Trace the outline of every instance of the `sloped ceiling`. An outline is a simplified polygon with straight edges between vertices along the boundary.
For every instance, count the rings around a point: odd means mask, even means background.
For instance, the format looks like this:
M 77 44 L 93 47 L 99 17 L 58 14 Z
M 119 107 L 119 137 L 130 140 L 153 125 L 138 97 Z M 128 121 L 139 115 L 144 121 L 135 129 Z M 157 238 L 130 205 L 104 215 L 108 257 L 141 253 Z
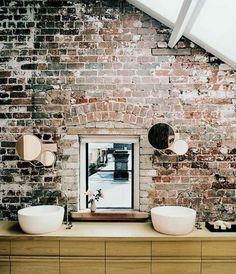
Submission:
M 179 34 L 183 35 L 206 50 L 222 60 L 236 70 L 236 0 L 156 0 L 126 0 L 130 3 L 159 21 L 178 32 L 179 29 Z M 189 5 L 189 9 L 184 16 L 182 12 L 185 4 Z M 183 21 L 181 27 L 179 21 Z

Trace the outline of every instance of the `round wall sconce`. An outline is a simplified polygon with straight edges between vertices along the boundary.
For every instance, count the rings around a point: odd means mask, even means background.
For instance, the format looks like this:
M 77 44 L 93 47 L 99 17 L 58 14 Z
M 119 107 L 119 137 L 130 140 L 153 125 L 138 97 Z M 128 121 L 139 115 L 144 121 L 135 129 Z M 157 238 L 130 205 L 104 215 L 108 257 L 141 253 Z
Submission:
M 150 144 L 155 148 L 159 150 L 169 149 L 176 153 L 177 155 L 181 155 L 185 154 L 188 150 L 188 145 L 186 141 L 182 140 L 179 139 L 179 134 L 174 132 L 173 128 L 169 125 L 165 123 L 158 123 L 153 126 L 150 129 L 148 133 L 148 139 Z
M 171 150 L 175 152 L 178 155 L 185 155 L 183 154 L 187 153 L 188 149 L 188 145 L 186 141 L 182 140 L 178 139 L 180 140 L 176 140 L 173 144 L 171 148 Z
M 54 153 L 52 153 L 57 151 L 57 146 L 55 143 L 51 144 L 43 144 L 40 139 L 36 136 L 31 134 L 26 134 L 19 137 L 16 144 L 16 151 L 20 158 L 26 161 L 31 161 L 36 160 L 40 162 L 44 166 L 49 167 L 47 166 L 52 166 L 55 162 L 56 161 L 56 157 Z
M 33 135 L 25 134 L 27 135 L 22 135 L 17 141 L 16 146 L 16 150 L 20 158 L 21 158 L 27 161 L 31 161 L 37 159 L 41 152 L 42 148 L 42 144 L 39 138 Z
M 50 151 L 45 151 L 41 153 L 40 158 L 40 162 L 45 166 L 51 166 L 55 163 L 56 159 L 56 157 L 54 153 Z

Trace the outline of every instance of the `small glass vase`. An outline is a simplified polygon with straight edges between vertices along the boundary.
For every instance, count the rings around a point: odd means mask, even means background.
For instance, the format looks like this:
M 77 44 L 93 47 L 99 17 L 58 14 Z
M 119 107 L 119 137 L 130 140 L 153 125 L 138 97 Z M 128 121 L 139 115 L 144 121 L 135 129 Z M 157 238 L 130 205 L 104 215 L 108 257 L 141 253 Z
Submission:
M 93 200 L 90 205 L 90 210 L 93 214 L 96 210 L 96 204 L 95 200 Z

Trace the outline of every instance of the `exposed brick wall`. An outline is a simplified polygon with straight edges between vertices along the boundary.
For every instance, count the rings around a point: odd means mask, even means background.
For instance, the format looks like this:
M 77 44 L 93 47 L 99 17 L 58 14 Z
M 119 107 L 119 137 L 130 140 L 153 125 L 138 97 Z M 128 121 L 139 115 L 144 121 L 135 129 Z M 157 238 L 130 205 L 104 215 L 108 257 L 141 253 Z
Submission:
M 71 208 L 75 208 L 78 201 L 79 157 L 79 134 L 140 134 L 140 209 L 147 211 L 153 206 L 159 204 L 177 204 L 185 205 L 191 202 L 198 211 L 199 219 L 215 219 L 222 213 L 224 219 L 231 220 L 235 218 L 236 191 L 235 172 L 236 165 L 235 160 L 235 112 L 236 72 L 186 39 L 181 39 L 174 50 L 167 48 L 170 30 L 124 1 L 90 1 L 84 0 L 70 1 L 24 0 L 18 1 L 0 0 L 0 103 L 1 156 L 0 183 L 0 218 L 15 219 L 17 209 L 28 204 L 35 204 L 49 202 L 59 202 L 61 191 L 69 190 Z M 15 142 L 20 135 L 27 132 L 33 133 L 46 142 L 58 142 L 57 162 L 54 168 L 38 168 L 19 159 L 15 151 Z M 177 156 L 172 153 L 163 154 L 153 149 L 148 142 L 147 137 L 148 128 L 158 122 L 168 122 L 189 144 L 189 152 L 183 156 Z

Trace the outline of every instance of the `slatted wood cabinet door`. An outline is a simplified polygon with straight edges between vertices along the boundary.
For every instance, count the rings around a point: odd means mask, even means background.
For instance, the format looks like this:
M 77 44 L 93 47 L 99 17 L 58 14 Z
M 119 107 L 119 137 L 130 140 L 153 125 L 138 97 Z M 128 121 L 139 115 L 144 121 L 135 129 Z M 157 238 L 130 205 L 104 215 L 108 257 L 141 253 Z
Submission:
M 10 241 L 6 240 L 0 240 L 0 273 L 3 274 L 10 274 L 10 245 Z
M 35 257 L 31 256 L 23 257 L 25 256 L 19 257 L 20 256 L 16 257 L 12 257 L 11 260 L 11 274 L 43 274 L 41 273 L 50 274 L 58 274 L 60 273 L 59 268 L 59 258 L 57 257 Z
M 131 242 L 127 241 L 106 241 L 106 274 L 116 274 L 120 273 L 125 274 L 151 274 L 151 241 L 135 241 Z
M 117 238 L 104 240 L 98 238 L 88 239 L 77 239 L 65 238 L 61 240 L 36 237 L 32 238 L 30 237 L 26 239 L 0 240 L 0 274 L 107 274 L 236 274 L 236 242 L 235 238 L 222 240 L 220 239 L 200 240 L 176 238 L 166 240 L 164 239 L 144 240 L 139 238 L 126 240 Z
M 202 274 L 235 274 L 236 272 L 236 241 L 203 241 L 202 244 Z
M 159 242 L 152 242 L 152 274 L 168 274 L 172 273 L 177 274 L 201 274 L 201 242 L 197 241 L 161 241 Z
M 105 241 L 75 241 L 65 240 L 60 242 L 60 274 L 101 274 L 105 274 Z
M 59 240 L 26 240 L 15 240 L 11 241 L 11 254 L 10 258 L 11 262 L 11 274 L 40 274 L 44 273 L 51 274 L 60 274 L 59 263 Z

